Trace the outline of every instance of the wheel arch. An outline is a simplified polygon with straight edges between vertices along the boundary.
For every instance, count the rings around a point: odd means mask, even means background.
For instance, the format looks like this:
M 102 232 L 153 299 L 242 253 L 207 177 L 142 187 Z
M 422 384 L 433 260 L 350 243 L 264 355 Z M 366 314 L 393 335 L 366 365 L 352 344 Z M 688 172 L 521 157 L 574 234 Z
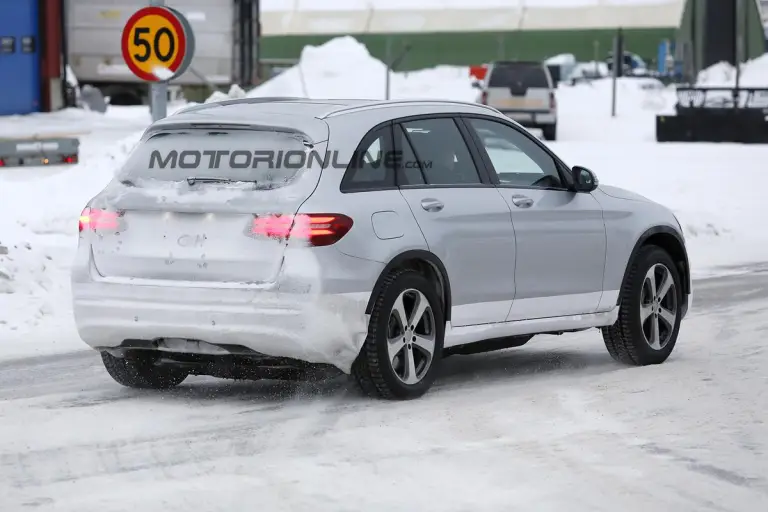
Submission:
M 650 245 L 655 245 L 665 250 L 673 259 L 682 278 L 683 290 L 684 295 L 690 294 L 692 286 L 689 261 L 684 241 L 679 232 L 668 226 L 655 226 L 643 232 L 636 242 L 632 250 L 628 259 L 622 280 L 622 288 L 628 278 L 630 268 L 638 253 L 642 247 Z
M 409 268 L 425 274 L 427 278 L 434 280 L 444 309 L 444 318 L 446 322 L 451 320 L 451 289 L 447 271 L 442 261 L 434 254 L 425 250 L 416 249 L 403 252 L 394 257 L 386 266 L 381 273 L 374 287 L 365 310 L 367 314 L 371 313 L 377 298 L 381 291 L 387 276 L 394 270 L 402 268 Z

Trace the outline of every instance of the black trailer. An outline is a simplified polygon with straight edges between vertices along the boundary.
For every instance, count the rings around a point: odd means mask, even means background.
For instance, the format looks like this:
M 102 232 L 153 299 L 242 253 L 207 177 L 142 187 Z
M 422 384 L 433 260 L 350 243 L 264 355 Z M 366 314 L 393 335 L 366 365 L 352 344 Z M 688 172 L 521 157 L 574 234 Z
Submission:
M 656 121 L 656 141 L 661 142 L 720 142 L 768 144 L 768 88 L 689 87 L 677 87 L 677 96 L 676 115 L 658 115 Z

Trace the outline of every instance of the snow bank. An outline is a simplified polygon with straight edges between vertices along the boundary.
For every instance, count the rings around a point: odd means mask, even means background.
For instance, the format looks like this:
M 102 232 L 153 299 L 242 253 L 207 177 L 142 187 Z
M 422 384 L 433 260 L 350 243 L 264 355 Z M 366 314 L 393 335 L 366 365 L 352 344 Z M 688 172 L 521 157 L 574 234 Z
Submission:
M 84 348 L 75 330 L 71 312 L 69 278 L 69 271 L 77 241 L 77 217 L 87 201 L 101 189 L 138 139 L 149 115 L 146 109 L 118 109 L 107 116 L 81 111 L 65 111 L 52 114 L 5 119 L 0 124 L 0 133 L 11 131 L 44 134 L 56 131 L 65 125 L 81 134 L 81 163 L 75 166 L 3 169 L 0 173 L 0 357 L 33 354 Z
M 595 171 L 601 183 L 626 188 L 667 206 L 676 214 L 685 232 L 694 278 L 742 271 L 743 265 L 760 263 L 768 259 L 768 232 L 765 228 L 765 219 L 768 215 L 768 206 L 759 187 L 749 187 L 744 184 L 758 183 L 763 179 L 764 167 L 760 162 L 768 160 L 768 148 L 756 145 L 748 146 L 733 144 L 662 144 L 610 137 L 610 143 L 589 141 L 559 143 L 555 149 L 568 165 L 583 165 Z M 607 133 L 611 129 L 603 125 Z
M 726 62 L 721 62 L 705 69 L 700 72 L 697 78 L 697 85 L 705 87 L 734 87 L 736 79 L 736 68 Z M 740 87 L 768 87 L 768 52 L 762 56 L 745 63 L 741 65 Z
M 577 64 L 576 57 L 572 54 L 558 54 L 547 59 L 543 62 L 547 65 L 574 66 Z
M 339 99 L 349 98 L 364 99 L 384 99 L 386 95 L 386 67 L 384 63 L 371 56 L 365 45 L 349 36 L 332 39 L 321 46 L 307 46 L 303 50 L 298 64 L 248 92 L 248 97 L 292 96 L 297 97 Z M 394 99 L 420 98 L 443 99 L 474 101 L 478 91 L 472 88 L 467 67 L 440 66 L 436 68 L 410 72 L 390 72 L 390 97 Z M 232 88 L 228 94 L 216 93 L 205 101 L 217 101 L 234 97 L 241 97 L 242 89 Z
M 561 140 L 578 140 L 655 141 L 655 117 L 658 113 L 672 109 L 676 101 L 673 89 L 667 88 L 657 79 L 645 77 L 622 77 L 617 80 L 616 89 L 616 118 L 611 118 L 613 80 L 609 78 L 602 78 L 570 86 L 562 84 L 557 92 L 559 120 L 559 136 Z

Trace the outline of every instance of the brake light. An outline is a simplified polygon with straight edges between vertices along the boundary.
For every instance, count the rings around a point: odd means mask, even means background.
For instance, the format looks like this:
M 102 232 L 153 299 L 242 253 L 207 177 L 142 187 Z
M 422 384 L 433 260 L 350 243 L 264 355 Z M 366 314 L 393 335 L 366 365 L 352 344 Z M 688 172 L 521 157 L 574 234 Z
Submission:
M 481 104 L 486 105 L 487 103 L 488 94 L 487 91 L 482 91 L 481 96 Z
M 349 232 L 353 224 L 352 218 L 339 214 L 313 214 L 281 215 L 274 215 L 258 216 L 254 218 L 251 230 L 252 235 L 278 239 L 298 239 L 305 240 L 312 246 L 326 246 L 334 244 Z
M 556 103 L 556 98 L 554 92 L 550 92 L 549 97 L 550 95 L 550 109 L 552 110 L 556 109 L 557 104 Z
M 78 161 L 78 157 L 75 155 L 70 155 L 68 156 L 64 156 L 62 159 L 62 163 L 67 164 L 76 164 Z
M 119 224 L 119 213 L 102 209 L 89 208 L 85 208 L 81 214 L 79 220 L 79 232 L 86 230 L 98 231 L 101 230 L 114 230 L 118 228 Z
M 0 159 L 0 167 L 4 167 L 5 165 L 5 160 L 1 158 Z

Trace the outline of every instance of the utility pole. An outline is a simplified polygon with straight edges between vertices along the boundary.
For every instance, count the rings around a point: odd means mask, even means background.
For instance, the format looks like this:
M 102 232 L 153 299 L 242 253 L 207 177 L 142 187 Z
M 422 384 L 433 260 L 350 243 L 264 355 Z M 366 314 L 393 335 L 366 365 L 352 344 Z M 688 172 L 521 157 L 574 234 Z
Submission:
M 617 79 L 623 75 L 623 66 L 624 62 L 623 55 L 623 31 L 619 27 L 614 40 L 612 63 L 612 99 L 611 116 L 616 118 L 617 88 Z

